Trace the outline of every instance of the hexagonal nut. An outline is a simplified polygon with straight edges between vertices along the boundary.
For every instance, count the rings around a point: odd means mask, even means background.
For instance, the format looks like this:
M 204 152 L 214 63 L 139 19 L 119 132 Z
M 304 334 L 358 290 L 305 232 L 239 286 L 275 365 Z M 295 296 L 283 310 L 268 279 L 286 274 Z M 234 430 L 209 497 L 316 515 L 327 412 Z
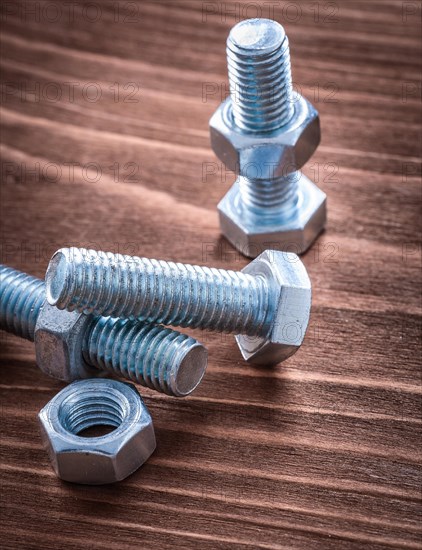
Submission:
M 296 254 L 267 250 L 245 267 L 242 272 L 265 278 L 273 293 L 271 299 L 274 310 L 272 321 L 267 338 L 251 337 L 243 335 L 236 336 L 237 343 L 245 360 L 258 365 L 272 366 L 287 359 L 297 351 L 303 342 L 310 316 L 311 302 L 311 283 L 304 265 Z
M 293 252 L 297 254 L 302 254 L 307 250 L 325 227 L 327 215 L 326 208 L 326 194 L 301 172 L 297 185 L 297 198 L 295 202 L 277 214 L 267 215 L 257 215 L 248 211 L 241 200 L 239 188 L 239 178 L 234 184 L 218 205 L 221 232 L 242 254 L 254 258 L 268 249 Z
M 67 382 L 83 378 L 87 378 L 105 375 L 100 370 L 90 366 L 85 363 L 82 352 L 83 339 L 93 317 L 75 312 L 62 311 L 44 302 L 38 317 L 35 329 L 34 339 L 37 364 L 41 370 L 50 376 Z
M 44 444 L 48 451 L 55 473 L 63 480 L 76 483 L 97 485 L 111 483 L 122 480 L 138 469 L 150 456 L 156 448 L 155 434 L 151 417 L 145 404 L 133 385 L 109 379 L 93 379 L 74 382 L 57 394 L 39 413 L 39 421 Z M 110 433 L 97 437 L 84 437 L 77 434 L 87 428 L 99 425 L 105 425 L 115 427 Z
M 276 131 L 266 134 L 242 133 L 235 125 L 233 120 L 230 97 L 220 105 L 210 120 L 210 135 L 212 148 L 217 156 L 228 168 L 236 173 L 250 178 L 267 179 L 286 175 L 300 169 L 310 158 L 315 151 L 320 141 L 320 125 L 318 112 L 306 99 L 299 95 L 295 104 L 295 111 L 291 121 Z

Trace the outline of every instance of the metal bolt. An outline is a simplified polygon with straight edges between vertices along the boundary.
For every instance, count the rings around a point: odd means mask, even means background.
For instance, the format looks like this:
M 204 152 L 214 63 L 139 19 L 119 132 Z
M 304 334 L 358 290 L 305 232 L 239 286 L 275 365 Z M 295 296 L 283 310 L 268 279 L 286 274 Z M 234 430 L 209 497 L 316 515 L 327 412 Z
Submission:
M 155 322 L 185 327 L 201 328 L 225 332 L 238 333 L 237 342 L 245 359 L 260 364 L 275 364 L 295 353 L 302 343 L 310 315 L 311 297 L 311 285 L 305 267 L 296 255 L 267 250 L 240 272 L 168 262 L 75 248 L 70 248 L 57 251 L 50 262 L 46 276 L 47 301 L 61 309 Z
M 232 102 L 232 113 L 235 124 L 238 128 L 248 133 L 258 133 L 276 130 L 288 123 L 294 114 L 293 95 L 290 56 L 288 39 L 282 26 L 275 21 L 263 19 L 249 19 L 241 22 L 232 28 L 227 41 L 227 54 L 228 72 Z
M 202 379 L 207 363 L 207 351 L 201 344 L 191 337 L 161 326 L 122 319 L 89 316 L 61 311 L 49 305 L 45 299 L 45 283 L 41 280 L 0 264 L 0 328 L 35 342 L 37 362 L 41 369 L 50 375 L 67 381 L 99 375 L 105 372 L 113 373 L 142 385 L 173 396 L 185 396 L 192 392 Z
M 255 257 L 266 248 L 265 243 L 271 243 L 272 248 L 300 253 L 305 251 L 323 228 L 326 220 L 326 196 L 307 178 L 299 170 L 309 159 L 319 144 L 320 132 L 318 113 L 311 104 L 298 94 L 293 94 L 289 45 L 288 39 L 282 26 L 275 21 L 264 19 L 251 19 L 240 22 L 232 28 L 227 41 L 227 55 L 230 96 L 217 110 L 210 121 L 211 143 L 215 153 L 228 167 L 240 176 L 218 206 L 222 231 L 229 241 L 247 256 Z

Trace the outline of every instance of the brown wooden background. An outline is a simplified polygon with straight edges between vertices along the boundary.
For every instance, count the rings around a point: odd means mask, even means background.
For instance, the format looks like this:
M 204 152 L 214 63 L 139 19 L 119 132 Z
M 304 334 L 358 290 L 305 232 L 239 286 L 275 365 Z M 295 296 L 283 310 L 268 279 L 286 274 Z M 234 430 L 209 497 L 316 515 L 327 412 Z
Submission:
M 419 2 L 377 0 L 330 2 L 203 2 L 199 1 L 63 3 L 54 1 L 2 3 L 2 262 L 42 277 L 54 249 L 73 244 L 160 258 L 241 269 L 246 263 L 220 236 L 215 206 L 234 179 L 217 164 L 209 145 L 208 119 L 226 92 L 225 40 L 230 27 L 241 18 L 257 15 L 272 17 L 284 24 L 290 37 L 295 84 L 320 109 L 323 131 L 322 145 L 304 170 L 329 196 L 328 229 L 304 259 L 314 285 L 312 323 L 301 351 L 274 370 L 259 370 L 242 362 L 232 336 L 195 333 L 209 348 L 209 369 L 201 386 L 189 399 L 178 400 L 147 391 L 142 392 L 155 420 L 158 450 L 144 467 L 121 484 L 98 488 L 69 485 L 56 479 L 41 444 L 36 419 L 37 411 L 62 387 L 35 368 L 33 344 L 3 333 L 1 358 L 2 544 L 3 548 L 47 548 L 342 549 L 421 548 L 420 499 L 420 290 L 419 199 L 421 14 Z

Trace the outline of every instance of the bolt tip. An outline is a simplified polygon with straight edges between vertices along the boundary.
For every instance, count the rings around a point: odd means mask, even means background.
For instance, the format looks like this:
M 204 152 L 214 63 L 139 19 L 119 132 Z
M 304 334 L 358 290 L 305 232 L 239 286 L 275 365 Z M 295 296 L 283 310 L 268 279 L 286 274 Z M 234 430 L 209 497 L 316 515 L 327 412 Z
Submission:
M 171 388 L 175 396 L 182 397 L 189 395 L 200 383 L 206 371 L 208 354 L 207 350 L 204 346 L 197 342 L 194 346 L 190 345 L 190 346 L 182 359 L 173 372 L 171 378 Z
M 272 20 L 255 18 L 257 19 L 248 19 L 240 22 L 231 29 L 228 40 L 228 45 L 233 47 L 238 50 L 244 50 L 245 52 L 264 53 L 277 49 L 283 42 L 286 36 L 284 29 L 278 22 Z
M 54 254 L 49 263 L 45 277 L 46 289 L 46 294 L 47 300 L 50 305 L 58 305 L 63 298 L 66 286 L 66 282 L 68 277 L 68 256 L 66 249 L 61 249 Z

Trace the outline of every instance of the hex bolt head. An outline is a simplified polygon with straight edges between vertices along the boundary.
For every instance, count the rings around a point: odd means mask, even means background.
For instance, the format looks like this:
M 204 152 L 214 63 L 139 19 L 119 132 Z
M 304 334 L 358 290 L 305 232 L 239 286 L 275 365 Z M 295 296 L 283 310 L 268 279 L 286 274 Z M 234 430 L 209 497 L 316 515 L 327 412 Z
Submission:
M 303 264 L 296 255 L 270 251 L 266 251 L 259 256 L 243 269 L 243 272 L 258 277 L 264 277 L 275 290 L 271 329 L 266 337 L 251 337 L 239 334 L 236 339 L 244 359 L 258 365 L 274 365 L 288 358 L 296 352 L 302 344 L 310 318 L 311 300 L 311 284 L 306 270 Z
M 92 317 L 75 312 L 61 311 L 45 302 L 39 313 L 35 328 L 34 339 L 37 365 L 45 374 L 64 381 L 70 381 L 104 375 L 103 371 L 87 364 L 84 360 L 82 352 L 83 344 L 87 332 L 92 322 Z

